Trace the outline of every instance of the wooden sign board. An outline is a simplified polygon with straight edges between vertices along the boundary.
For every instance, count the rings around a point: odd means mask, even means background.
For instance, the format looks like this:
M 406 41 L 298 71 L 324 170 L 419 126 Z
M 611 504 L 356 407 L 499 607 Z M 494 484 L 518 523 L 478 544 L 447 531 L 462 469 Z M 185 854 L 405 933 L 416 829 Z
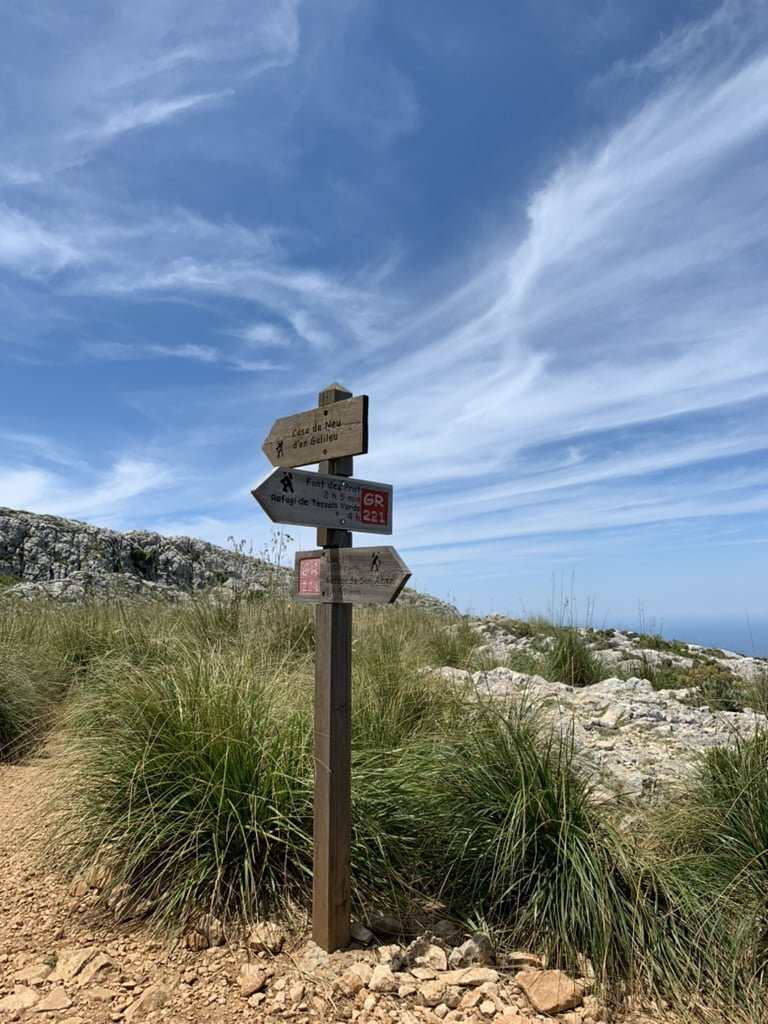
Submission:
M 394 602 L 412 574 L 393 547 L 382 546 L 378 547 L 328 549 L 298 552 L 295 558 L 295 576 L 294 599 L 300 602 L 357 604 Z
M 278 468 L 271 473 L 250 492 L 273 522 L 384 534 L 392 534 L 392 486 L 353 478 L 322 474 L 305 470 L 293 471 L 287 468 Z
M 367 453 L 368 447 L 368 396 L 357 396 L 276 420 L 261 447 L 273 466 L 291 468 L 333 459 Z

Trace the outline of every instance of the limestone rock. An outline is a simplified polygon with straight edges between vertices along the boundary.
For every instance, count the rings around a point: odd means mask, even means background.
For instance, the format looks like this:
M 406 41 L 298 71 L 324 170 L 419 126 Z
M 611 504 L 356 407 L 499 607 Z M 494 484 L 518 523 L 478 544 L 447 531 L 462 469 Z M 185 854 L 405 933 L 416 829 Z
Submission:
M 360 974 L 352 970 L 348 970 L 343 974 L 335 979 L 333 988 L 348 998 L 353 998 L 366 986 Z
M 70 886 L 69 895 L 74 898 L 79 899 L 86 895 L 90 889 L 88 882 L 81 876 L 76 876 L 73 880 Z
M 95 982 L 101 982 L 109 975 L 117 972 L 119 968 L 117 963 L 108 955 L 102 952 L 97 952 L 84 966 L 78 974 L 76 978 L 78 985 L 83 986 L 89 985 Z
M 52 967 L 44 963 L 37 963 L 15 971 L 13 974 L 13 979 L 16 983 L 28 986 L 33 986 L 40 985 L 48 979 L 52 972 Z
M 143 1018 L 151 1012 L 162 1008 L 171 996 L 171 989 L 161 981 L 147 987 L 142 993 L 126 1010 L 124 1016 L 128 1023 Z
M 242 966 L 240 970 L 239 983 L 240 995 L 244 998 L 248 998 L 255 993 L 259 992 L 265 987 L 267 980 L 266 972 L 258 965 L 249 963 Z
M 544 965 L 540 956 L 531 952 L 520 950 L 516 950 L 505 953 L 504 958 L 505 962 L 513 966 L 531 966 L 539 968 L 543 968 Z
M 424 982 L 418 989 L 416 995 L 416 1002 L 420 1005 L 430 1007 L 434 1007 L 443 1002 L 446 992 L 447 986 L 444 980 L 438 978 L 434 980 Z
M 22 1011 L 34 1007 L 40 999 L 40 994 L 32 988 L 22 985 L 15 985 L 12 992 L 0 1000 L 0 1012 L 8 1012 L 10 1013 Z
M 583 994 L 581 985 L 560 970 L 543 970 L 529 969 L 516 973 L 515 980 L 535 1010 L 540 1013 L 557 1014 L 573 1009 L 582 1004 Z
M 35 1007 L 35 1012 L 61 1011 L 70 1008 L 73 1004 L 64 987 L 59 985 L 54 987 L 47 995 L 45 995 Z
M 286 934 L 280 926 L 272 922 L 264 921 L 256 924 L 251 928 L 247 936 L 247 943 L 249 947 L 257 951 L 264 952 L 271 955 L 275 955 L 281 951 L 286 939 Z
M 364 961 L 358 961 L 351 966 L 350 971 L 358 975 L 362 980 L 364 985 L 368 985 L 373 973 L 373 969 L 371 965 Z
M 447 985 L 455 985 L 465 987 L 476 987 L 488 982 L 497 982 L 499 978 L 498 972 L 491 968 L 475 966 L 467 968 L 446 971 L 442 976 Z
M 0 508 L 0 570 L 21 580 L 19 597 L 48 596 L 58 600 L 109 599 L 120 594 L 150 600 L 157 596 L 180 598 L 187 592 L 220 587 L 231 580 L 240 583 L 245 590 L 262 591 L 277 576 L 285 586 L 288 573 L 239 551 L 231 551 L 206 542 L 185 537 L 167 537 L 148 531 L 118 532 L 67 519 Z M 2 588 L 11 594 L 16 587 Z
M 94 946 L 63 950 L 59 952 L 55 968 L 49 976 L 48 980 L 52 983 L 67 982 L 74 980 L 90 960 L 94 958 L 98 951 Z
M 387 944 L 379 947 L 377 951 L 380 963 L 389 965 L 392 971 L 399 971 L 405 964 L 405 954 L 399 945 L 395 944 Z
M 485 965 L 493 962 L 494 954 L 492 945 L 488 937 L 481 933 L 476 933 L 467 941 L 452 951 L 448 960 L 448 966 L 453 969 L 465 968 L 475 965 Z
M 378 993 L 395 992 L 398 990 L 398 983 L 390 967 L 385 964 L 378 964 L 373 969 L 371 978 L 368 984 L 369 991 Z
M 413 966 L 428 967 L 435 971 L 445 971 L 448 966 L 446 951 L 434 942 L 432 935 L 428 933 L 414 940 L 405 950 L 404 959 L 405 963 Z
M 303 952 L 298 961 L 298 966 L 301 971 L 306 974 L 311 975 L 326 968 L 330 961 L 330 955 L 319 947 L 313 940 L 309 940 L 306 945 Z
M 226 938 L 222 922 L 212 914 L 204 914 L 196 923 L 195 930 L 206 936 L 209 946 L 219 946 L 225 944 Z
M 185 936 L 185 944 L 187 948 L 193 951 L 198 952 L 209 948 L 210 943 L 207 935 L 194 929 Z

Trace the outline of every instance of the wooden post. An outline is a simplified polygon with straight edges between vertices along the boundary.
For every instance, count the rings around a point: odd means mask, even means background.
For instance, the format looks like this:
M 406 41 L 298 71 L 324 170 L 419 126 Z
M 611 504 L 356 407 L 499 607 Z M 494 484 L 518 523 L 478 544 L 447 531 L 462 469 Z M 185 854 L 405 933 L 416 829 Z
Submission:
M 314 724 L 314 823 L 313 846 L 313 939 L 324 951 L 331 952 L 350 944 L 351 734 L 351 654 L 352 606 L 339 603 L 317 604 Z M 352 547 L 351 532 L 344 530 L 318 528 L 317 545 L 327 548 Z M 353 476 L 353 458 L 345 457 L 320 463 L 320 473 Z M 348 399 L 351 393 L 335 383 L 319 393 L 318 404 L 322 406 Z

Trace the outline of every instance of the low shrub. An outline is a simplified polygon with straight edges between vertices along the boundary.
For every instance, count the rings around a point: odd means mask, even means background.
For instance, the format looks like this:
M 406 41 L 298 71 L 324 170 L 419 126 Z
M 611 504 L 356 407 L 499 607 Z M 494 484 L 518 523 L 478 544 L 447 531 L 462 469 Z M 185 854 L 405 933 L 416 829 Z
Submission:
M 438 667 L 452 667 L 469 670 L 473 667 L 477 649 L 481 643 L 481 637 L 473 628 L 466 617 L 454 622 L 446 622 L 433 614 L 424 620 L 423 656 L 426 664 Z
M 745 695 L 742 681 L 735 676 L 728 668 L 712 661 L 694 665 L 686 674 L 685 684 L 693 690 L 686 699 L 686 703 L 696 706 L 706 705 L 715 710 L 735 712 L 744 710 Z

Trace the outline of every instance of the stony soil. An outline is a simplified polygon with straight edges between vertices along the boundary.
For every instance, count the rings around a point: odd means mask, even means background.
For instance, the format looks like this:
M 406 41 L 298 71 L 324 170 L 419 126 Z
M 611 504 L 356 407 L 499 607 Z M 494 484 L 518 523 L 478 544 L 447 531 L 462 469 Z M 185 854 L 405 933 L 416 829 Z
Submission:
M 45 759 L 25 766 L 0 766 L 0 907 L 0 1021 L 32 1020 L 60 1024 L 130 1024 L 134 1021 L 227 1024 L 250 1022 L 358 1022 L 362 1024 L 451 1024 L 455 1021 L 481 1024 L 531 1024 L 546 1021 L 568 1024 L 595 1024 L 610 1020 L 618 1024 L 641 1024 L 661 1018 L 644 1013 L 610 1014 L 587 989 L 571 1010 L 549 1015 L 537 1012 L 526 997 L 519 970 L 527 962 L 524 954 L 499 959 L 497 967 L 470 968 L 478 973 L 450 984 L 446 968 L 413 967 L 410 976 L 394 962 L 396 985 L 393 991 L 383 949 L 359 947 L 326 955 L 305 935 L 288 938 L 280 955 L 259 954 L 240 941 L 193 951 L 182 940 L 170 948 L 136 921 L 120 923 L 96 906 L 97 894 L 81 883 L 73 885 L 50 867 L 45 858 L 46 802 L 53 787 L 55 759 Z M 443 1003 L 421 1004 L 443 985 Z M 371 974 L 374 970 L 384 977 L 379 991 Z

